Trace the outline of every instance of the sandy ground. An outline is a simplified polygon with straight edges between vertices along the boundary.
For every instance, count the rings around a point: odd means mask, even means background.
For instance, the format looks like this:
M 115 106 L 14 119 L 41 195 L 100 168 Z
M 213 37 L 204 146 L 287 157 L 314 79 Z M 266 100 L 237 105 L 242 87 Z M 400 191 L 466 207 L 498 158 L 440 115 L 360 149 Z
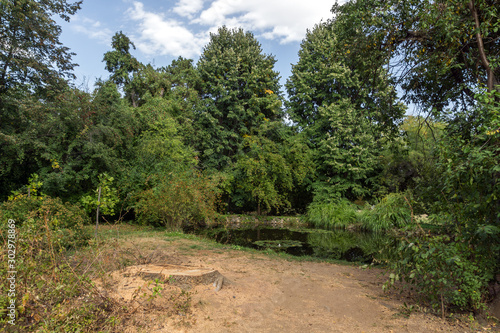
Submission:
M 409 301 L 397 293 L 383 293 L 382 286 L 385 281 L 382 270 L 315 262 L 288 261 L 282 258 L 258 253 L 199 245 L 195 240 L 178 239 L 169 241 L 146 238 L 136 240 L 135 248 L 142 245 L 155 252 L 150 261 L 155 264 L 173 264 L 216 269 L 226 278 L 221 290 L 216 291 L 213 285 L 200 284 L 193 287 L 181 296 L 190 298 L 189 309 L 181 307 L 181 299 L 177 299 L 177 308 L 172 309 L 172 297 L 168 314 L 161 302 L 166 302 L 169 294 L 182 292 L 177 286 L 163 285 L 162 297 L 156 297 L 149 309 L 142 308 L 130 314 L 129 319 L 123 323 L 123 332 L 340 332 L 394 332 L 472 332 L 471 324 L 451 320 L 443 320 L 439 317 L 422 311 L 411 311 L 411 315 L 405 317 L 407 307 L 403 303 Z M 151 292 L 155 284 L 121 270 L 112 274 L 113 284 L 112 297 L 130 302 L 139 295 L 138 288 Z M 480 331 L 492 329 L 483 327 Z

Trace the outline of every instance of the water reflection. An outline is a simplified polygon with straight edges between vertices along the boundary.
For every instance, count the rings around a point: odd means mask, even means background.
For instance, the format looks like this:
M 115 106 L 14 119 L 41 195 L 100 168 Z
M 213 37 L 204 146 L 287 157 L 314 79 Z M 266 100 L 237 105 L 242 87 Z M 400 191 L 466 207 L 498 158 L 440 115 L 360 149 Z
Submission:
M 270 249 L 299 256 L 307 255 L 322 258 L 352 261 L 368 263 L 387 263 L 393 256 L 396 245 L 395 239 L 386 233 L 378 233 L 358 232 L 347 230 L 326 231 L 322 230 L 292 230 L 283 228 L 277 229 L 267 228 L 230 229 L 222 228 L 208 229 L 197 232 L 207 236 L 221 243 L 243 246 L 258 249 Z

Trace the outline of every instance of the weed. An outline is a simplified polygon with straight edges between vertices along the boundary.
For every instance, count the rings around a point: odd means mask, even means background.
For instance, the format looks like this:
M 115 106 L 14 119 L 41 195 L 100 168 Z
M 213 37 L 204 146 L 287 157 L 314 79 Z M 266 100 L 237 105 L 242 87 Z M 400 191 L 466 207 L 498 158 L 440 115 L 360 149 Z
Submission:
M 411 314 L 415 311 L 415 306 L 413 305 L 409 305 L 405 302 L 404 302 L 400 309 L 399 313 L 406 318 L 409 318 Z
M 3 214 L 12 216 L 18 219 L 16 253 L 17 274 L 16 285 L 17 310 L 16 327 L 17 331 L 62 331 L 66 332 L 89 331 L 110 326 L 114 322 L 107 322 L 108 315 L 113 312 L 113 302 L 100 293 L 85 277 L 75 271 L 75 266 L 68 261 L 67 253 L 86 243 L 88 237 L 82 224 L 76 217 L 81 216 L 79 208 L 48 197 L 35 197 L 31 198 L 19 198 L 15 201 L 25 201 L 31 203 L 31 208 L 24 212 L 17 211 L 17 203 L 9 202 L 2 204 Z M 0 329 L 8 329 L 9 325 L 3 313 L 0 317 Z M 7 262 L 6 253 L 2 251 L 0 255 L 3 262 Z M 6 267 L 1 267 L 0 276 L 6 276 Z M 7 239 L 2 236 L 2 246 L 7 247 Z M 1 296 L 0 303 L 4 303 L 4 296 Z
M 145 263 L 160 260 L 164 255 L 155 244 L 147 243 L 147 248 L 142 244 L 132 239 L 137 236 L 142 237 L 165 231 L 155 229 L 125 225 L 119 226 L 103 225 L 98 239 L 89 239 L 93 226 L 84 226 L 77 218 L 81 212 L 80 208 L 47 197 L 39 198 L 34 197 L 29 200 L 39 200 L 31 205 L 32 209 L 22 210 L 17 202 L 8 202 L 2 205 L 1 215 L 9 218 L 16 217 L 17 256 L 16 305 L 16 323 L 14 331 L 33 332 L 75 332 L 120 331 L 120 326 L 131 326 L 133 312 L 156 311 L 172 315 L 179 313 L 183 314 L 181 322 L 189 324 L 188 315 L 190 311 L 190 294 L 165 289 L 165 285 L 156 280 L 149 283 L 138 290 L 135 301 L 116 300 L 109 295 L 116 282 L 110 273 L 129 265 Z M 7 312 L 0 312 L 0 331 L 12 331 L 11 325 L 7 323 Z M 5 290 L 6 286 L 1 285 L 0 304 L 4 309 L 8 301 Z M 8 239 L 5 233 L 0 233 L 0 245 L 7 249 Z M 1 251 L 0 258 L 1 262 L 7 262 L 7 251 Z M 6 265 L 0 268 L 0 276 L 6 276 Z M 132 240 L 125 243 L 119 238 L 125 235 Z M 29 202 L 27 198 L 18 196 L 16 200 Z M 3 230 L 8 230 L 7 226 L 2 225 Z
M 169 299 L 173 304 L 174 313 L 175 313 L 182 316 L 183 315 L 185 316 L 190 313 L 191 309 L 191 301 L 192 297 L 190 292 L 183 290 L 178 294 L 176 295 L 171 295 Z

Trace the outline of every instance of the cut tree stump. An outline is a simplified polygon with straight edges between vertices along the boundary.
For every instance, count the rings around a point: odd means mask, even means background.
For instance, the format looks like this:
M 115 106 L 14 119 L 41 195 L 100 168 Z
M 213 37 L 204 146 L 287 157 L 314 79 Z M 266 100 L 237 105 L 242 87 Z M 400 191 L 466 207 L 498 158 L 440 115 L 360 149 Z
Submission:
M 229 282 L 218 271 L 208 268 L 191 267 L 187 266 L 171 265 L 163 265 L 147 264 L 127 267 L 126 271 L 126 275 L 139 276 L 146 280 L 157 280 L 160 282 L 181 287 L 183 289 L 189 289 L 194 286 L 201 284 L 206 285 L 213 284 L 217 291 L 222 288 L 223 284 Z

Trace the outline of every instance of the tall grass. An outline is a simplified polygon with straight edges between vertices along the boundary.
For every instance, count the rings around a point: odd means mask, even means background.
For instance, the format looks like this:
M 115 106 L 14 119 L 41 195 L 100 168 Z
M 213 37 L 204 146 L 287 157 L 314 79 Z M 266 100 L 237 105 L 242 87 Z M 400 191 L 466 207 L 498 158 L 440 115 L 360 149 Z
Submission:
M 394 228 L 401 228 L 407 226 L 411 223 L 411 208 L 404 193 L 391 193 L 384 197 L 374 206 L 367 205 L 357 213 L 357 218 L 361 223 L 364 229 L 377 232 Z
M 330 230 L 341 229 L 351 226 L 355 226 L 365 230 L 377 232 L 397 228 L 402 228 L 408 226 L 411 222 L 412 211 L 408 200 L 410 194 L 404 193 L 391 193 L 381 199 L 373 206 L 367 204 L 361 209 L 356 205 L 345 199 L 336 202 L 328 203 L 314 203 L 309 206 L 307 212 L 303 219 L 312 227 Z
M 338 228 L 344 228 L 356 223 L 356 206 L 345 199 L 339 200 L 341 201 L 330 203 L 314 203 L 310 205 L 304 218 L 307 223 L 313 227 L 331 230 Z

